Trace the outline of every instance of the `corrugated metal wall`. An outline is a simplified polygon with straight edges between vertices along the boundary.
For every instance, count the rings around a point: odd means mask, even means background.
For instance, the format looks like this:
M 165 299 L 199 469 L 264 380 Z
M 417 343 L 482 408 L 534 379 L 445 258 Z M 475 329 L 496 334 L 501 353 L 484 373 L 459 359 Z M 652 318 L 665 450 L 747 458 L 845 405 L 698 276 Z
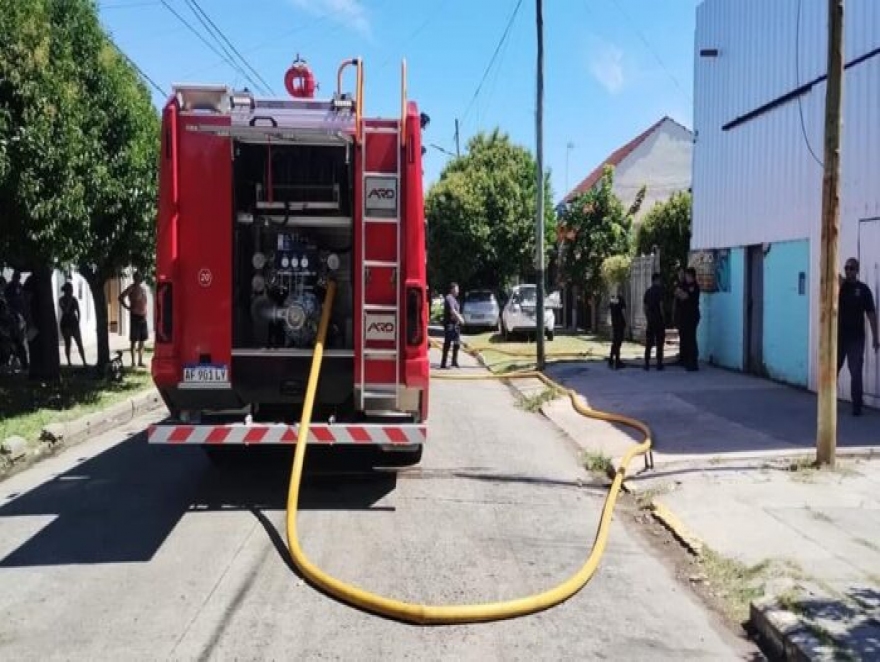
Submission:
M 695 48 L 695 128 L 692 248 L 723 248 L 809 238 L 811 274 L 819 274 L 822 169 L 824 129 L 825 83 L 818 83 L 798 100 L 793 99 L 725 132 L 722 126 L 827 73 L 827 0 L 705 0 L 697 9 Z M 880 216 L 880 56 L 875 56 L 846 70 L 843 97 L 844 110 L 842 148 L 840 262 L 851 256 L 880 256 L 880 239 L 875 246 L 858 245 L 860 222 Z M 880 47 L 880 0 L 847 0 L 845 13 L 844 48 L 847 63 Z M 810 357 L 814 357 L 817 345 L 816 321 L 819 279 L 812 276 L 809 283 L 810 305 Z M 849 385 L 845 370 L 840 383 L 840 395 L 848 397 Z M 700 57 L 700 49 L 718 48 L 718 57 Z M 816 363 L 810 360 L 810 387 L 816 384 Z M 880 374 L 880 364 L 866 368 Z M 866 355 L 869 364 L 878 357 Z M 880 397 L 866 401 L 880 404 Z
M 707 0 L 698 8 L 695 47 L 695 90 L 694 211 L 693 248 L 718 248 L 808 237 L 818 230 L 821 207 L 822 168 L 809 153 L 806 140 L 820 161 L 823 157 L 824 82 L 816 85 L 798 101 L 790 101 L 728 131 L 721 130 L 724 125 L 825 73 L 827 66 L 827 2 L 823 0 Z M 878 186 L 880 179 L 880 56 L 847 70 L 844 86 L 844 142 L 842 151 L 843 217 L 844 225 L 856 217 L 880 213 Z M 880 3 L 876 0 L 848 0 L 845 8 L 845 53 L 848 62 L 880 46 Z M 700 57 L 702 48 L 718 48 L 718 57 Z M 802 1 L 799 38 L 797 32 L 798 3 Z

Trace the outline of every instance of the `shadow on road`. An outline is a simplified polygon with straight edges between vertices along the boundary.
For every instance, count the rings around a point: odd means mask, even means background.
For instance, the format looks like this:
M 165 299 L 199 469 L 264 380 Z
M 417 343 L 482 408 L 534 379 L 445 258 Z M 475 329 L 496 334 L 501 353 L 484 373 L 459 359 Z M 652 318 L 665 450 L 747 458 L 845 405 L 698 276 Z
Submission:
M 17 497 L 0 508 L 0 527 L 9 518 L 28 516 L 50 516 L 54 519 L 0 561 L 0 567 L 15 567 L 138 562 L 149 561 L 184 515 L 192 512 L 284 510 L 286 503 L 293 448 L 242 449 L 260 451 L 248 454 L 238 466 L 221 469 L 213 466 L 200 448 L 149 446 L 142 432 Z M 376 503 L 396 488 L 396 473 L 371 471 L 364 449 L 309 448 L 299 507 L 308 510 L 377 510 Z

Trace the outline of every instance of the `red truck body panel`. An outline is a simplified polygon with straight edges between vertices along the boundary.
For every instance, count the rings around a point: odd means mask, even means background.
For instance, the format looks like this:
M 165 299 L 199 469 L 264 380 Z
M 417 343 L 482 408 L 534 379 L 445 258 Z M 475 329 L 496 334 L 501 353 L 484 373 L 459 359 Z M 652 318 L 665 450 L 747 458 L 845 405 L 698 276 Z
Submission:
M 404 116 L 397 120 L 359 118 L 330 102 L 253 99 L 218 87 L 180 86 L 163 111 L 156 260 L 156 344 L 152 375 L 172 414 L 172 427 L 151 431 L 152 443 L 173 443 L 190 427 L 198 431 L 186 438 L 202 444 L 227 439 L 289 443 L 311 362 L 311 346 L 301 335 L 312 328 L 300 324 L 307 299 L 322 305 L 324 276 L 343 279 L 333 309 L 336 345 L 328 343 L 315 407 L 334 420 L 338 411 L 352 419 L 335 422 L 340 439 L 368 439 L 356 430 L 379 424 L 381 443 L 406 446 L 424 438 L 429 388 L 427 283 L 422 178 L 421 114 L 416 103 L 407 101 Z M 268 282 L 281 282 L 281 276 L 288 278 L 283 300 L 260 299 L 266 307 L 255 307 Z M 380 407 L 364 405 L 369 387 L 390 387 L 394 395 Z M 370 217 L 374 196 L 395 212 L 378 221 Z M 282 340 L 255 340 L 263 322 L 280 331 Z M 257 417 L 266 433 L 238 434 L 238 426 Z M 297 199 L 333 190 L 333 203 Z M 316 210 L 321 204 L 337 209 L 331 214 Z M 367 182 L 369 176 L 387 184 L 384 188 Z M 354 426 L 355 434 L 343 434 L 345 425 Z M 386 312 L 372 317 L 368 308 Z M 349 236 L 350 249 L 339 243 Z

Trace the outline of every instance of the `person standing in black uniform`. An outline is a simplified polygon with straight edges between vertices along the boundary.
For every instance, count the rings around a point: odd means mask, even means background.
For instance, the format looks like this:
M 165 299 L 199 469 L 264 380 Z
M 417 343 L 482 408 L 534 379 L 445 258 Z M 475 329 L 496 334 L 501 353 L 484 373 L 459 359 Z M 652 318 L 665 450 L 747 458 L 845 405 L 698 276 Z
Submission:
M 618 292 L 610 300 L 609 307 L 611 316 L 612 334 L 612 340 L 611 353 L 609 357 L 609 367 L 615 369 L 619 369 L 623 366 L 620 356 L 620 352 L 624 336 L 624 332 L 626 324 L 625 314 L 626 306 L 624 299 Z
M 663 370 L 663 355 L 665 340 L 665 318 L 663 310 L 664 289 L 661 283 L 661 277 L 660 273 L 653 273 L 652 278 L 652 285 L 646 290 L 643 300 L 646 323 L 646 336 L 644 362 L 644 370 L 649 370 L 652 347 L 656 347 L 656 365 L 658 371 Z
M 672 323 L 674 327 L 678 332 L 680 343 L 681 333 L 681 303 L 677 295 L 679 289 L 683 289 L 685 284 L 685 269 L 681 268 L 678 272 L 676 284 L 672 301 Z M 683 360 L 680 353 L 674 365 L 683 365 Z
M 841 281 L 839 291 L 837 368 L 839 373 L 846 360 L 851 376 L 852 414 L 859 417 L 862 413 L 863 399 L 863 368 L 865 344 L 865 329 L 864 321 L 866 316 L 871 327 L 874 352 L 880 349 L 880 342 L 878 342 L 877 322 L 874 299 L 870 289 L 867 285 L 858 280 L 859 264 L 855 258 L 849 258 L 845 265 L 845 276 Z
M 699 301 L 700 297 L 700 288 L 696 281 L 696 271 L 692 266 L 685 270 L 685 282 L 677 291 L 679 321 L 681 361 L 687 371 L 698 371 L 698 350 L 696 334 L 700 319 Z
M 464 319 L 460 313 L 457 298 L 459 290 L 457 283 L 452 282 L 449 292 L 444 299 L 444 312 L 443 316 L 444 336 L 444 341 L 440 368 L 444 370 L 447 366 L 447 358 L 450 346 L 452 347 L 452 358 L 451 363 L 452 367 L 459 368 L 457 360 L 460 344 L 460 332 Z

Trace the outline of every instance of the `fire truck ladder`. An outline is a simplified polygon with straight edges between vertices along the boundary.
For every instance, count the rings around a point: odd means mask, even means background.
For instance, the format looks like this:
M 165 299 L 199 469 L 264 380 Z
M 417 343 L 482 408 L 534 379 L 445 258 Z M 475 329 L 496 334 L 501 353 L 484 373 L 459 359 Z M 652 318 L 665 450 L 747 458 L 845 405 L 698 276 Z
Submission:
M 401 173 L 400 122 L 395 121 L 392 127 L 385 121 L 383 126 L 364 125 L 362 131 L 361 168 L 363 182 L 361 196 L 360 258 L 362 266 L 360 294 L 361 314 L 361 329 L 359 341 L 360 381 L 359 398 L 361 411 L 399 411 L 401 331 L 401 296 L 400 292 L 401 266 L 401 238 L 400 215 Z M 381 135 L 394 135 L 396 147 L 394 171 L 367 171 L 367 154 L 372 136 Z M 393 261 L 367 259 L 367 240 L 371 233 L 370 229 L 381 224 L 394 226 L 395 250 Z M 367 196 L 368 182 L 375 178 L 393 182 L 394 198 L 393 210 L 381 215 L 368 213 Z M 390 270 L 394 291 L 394 302 L 375 300 L 375 295 L 368 296 L 368 284 L 376 271 L 383 274 Z M 368 337 L 371 324 L 393 321 L 393 348 L 388 346 L 391 338 L 383 340 L 381 348 L 373 346 L 377 341 Z M 393 382 L 368 380 L 367 366 L 376 362 L 394 363 Z

